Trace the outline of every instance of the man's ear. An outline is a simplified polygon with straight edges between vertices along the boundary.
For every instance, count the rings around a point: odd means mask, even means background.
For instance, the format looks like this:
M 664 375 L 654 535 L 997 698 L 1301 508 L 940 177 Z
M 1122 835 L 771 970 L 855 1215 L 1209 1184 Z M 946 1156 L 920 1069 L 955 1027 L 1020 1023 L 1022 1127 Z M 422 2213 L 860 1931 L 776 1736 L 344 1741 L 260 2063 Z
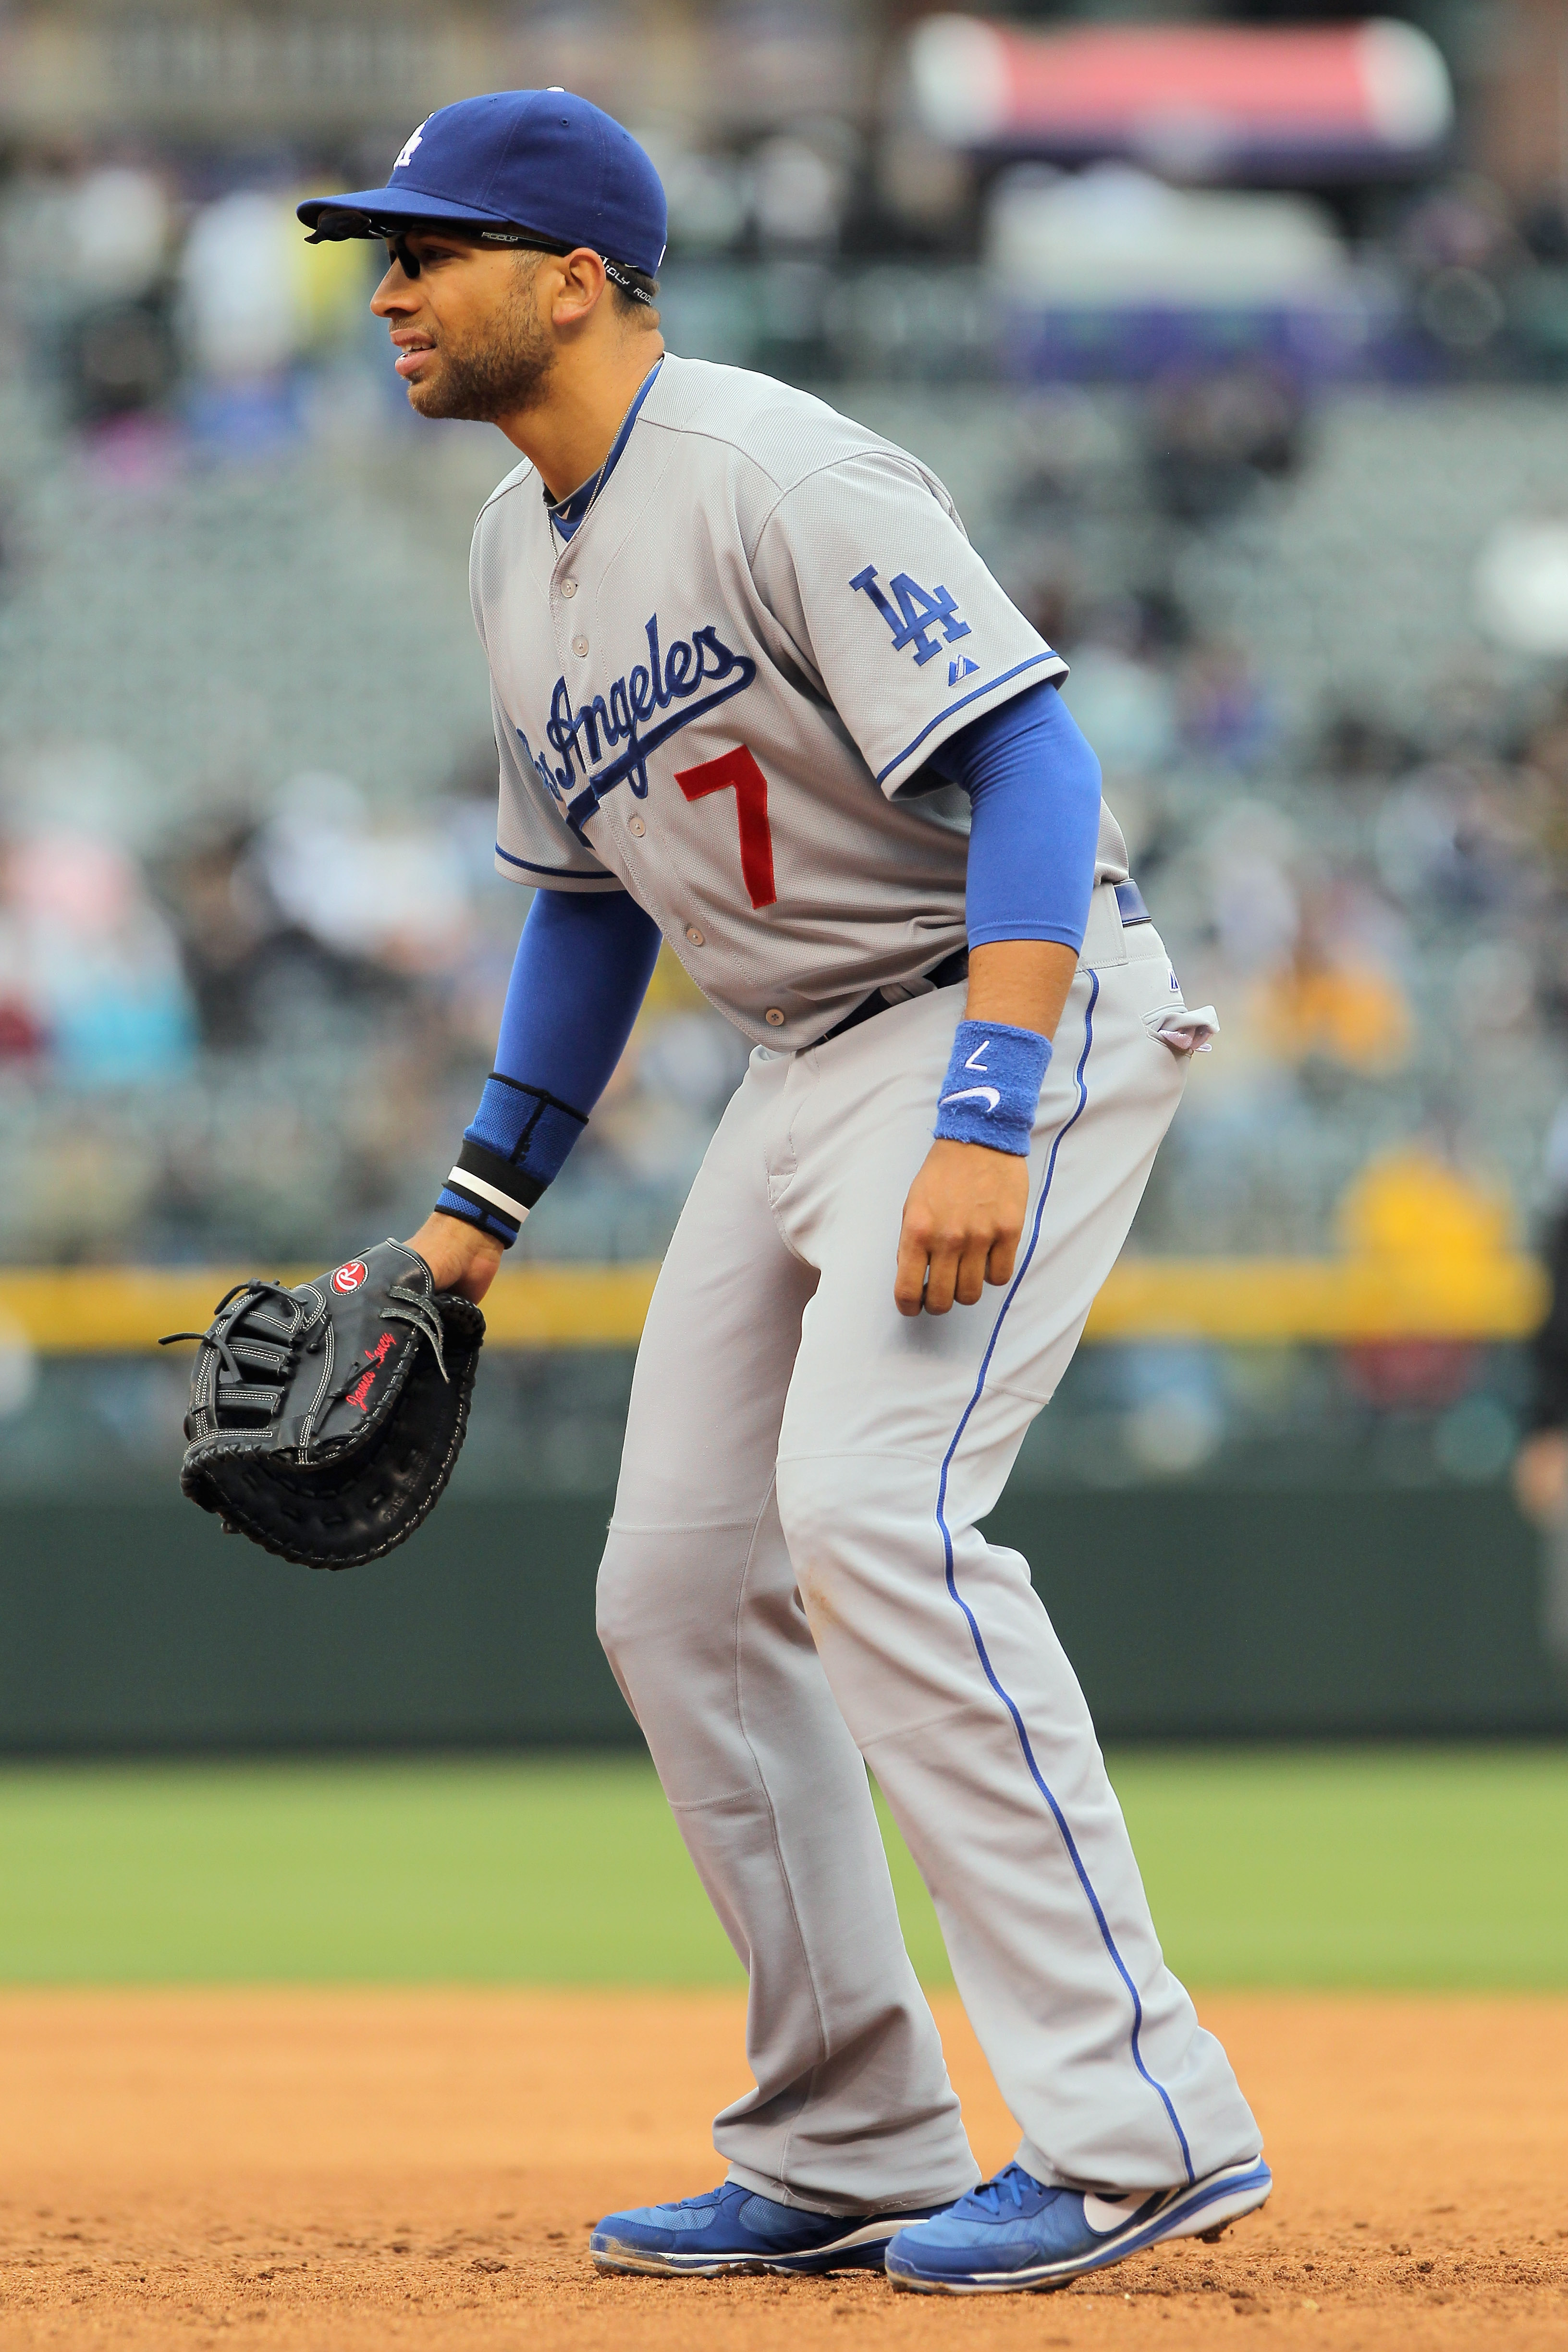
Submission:
M 588 247 L 580 247 L 555 262 L 563 276 L 552 307 L 553 317 L 562 324 L 578 323 L 587 319 L 605 298 L 608 283 L 601 257 Z

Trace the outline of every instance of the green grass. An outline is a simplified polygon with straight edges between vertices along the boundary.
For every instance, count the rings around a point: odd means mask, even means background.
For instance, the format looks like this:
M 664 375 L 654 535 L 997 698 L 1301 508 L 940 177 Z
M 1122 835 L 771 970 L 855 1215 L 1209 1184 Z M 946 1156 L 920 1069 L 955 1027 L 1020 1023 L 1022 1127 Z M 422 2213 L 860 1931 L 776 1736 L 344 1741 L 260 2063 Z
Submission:
M 14 1767 L 0 1769 L 0 1979 L 15 1983 L 421 1982 L 688 1985 L 739 1983 L 739 1969 L 700 1893 L 650 1769 L 631 1759 Z M 1201 1986 L 1568 1988 L 1568 1750 L 1426 1749 L 1130 1752 L 1111 1763 L 1172 1963 Z M 908 1937 L 926 1982 L 949 1980 L 934 1916 L 897 1835 L 889 1840 Z

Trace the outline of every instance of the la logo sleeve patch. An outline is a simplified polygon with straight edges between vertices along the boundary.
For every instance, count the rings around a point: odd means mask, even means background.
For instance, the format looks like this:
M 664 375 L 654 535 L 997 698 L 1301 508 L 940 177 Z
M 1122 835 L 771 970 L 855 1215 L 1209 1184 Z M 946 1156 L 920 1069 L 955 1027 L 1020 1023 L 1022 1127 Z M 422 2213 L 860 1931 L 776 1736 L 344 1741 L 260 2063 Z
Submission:
M 959 614 L 953 595 L 942 583 L 929 591 L 903 571 L 893 576 L 883 590 L 874 565 L 868 565 L 847 583 L 851 590 L 865 593 L 891 630 L 891 648 L 896 654 L 912 646 L 916 667 L 922 667 L 942 650 L 938 628 L 949 646 L 971 635 L 969 625 Z

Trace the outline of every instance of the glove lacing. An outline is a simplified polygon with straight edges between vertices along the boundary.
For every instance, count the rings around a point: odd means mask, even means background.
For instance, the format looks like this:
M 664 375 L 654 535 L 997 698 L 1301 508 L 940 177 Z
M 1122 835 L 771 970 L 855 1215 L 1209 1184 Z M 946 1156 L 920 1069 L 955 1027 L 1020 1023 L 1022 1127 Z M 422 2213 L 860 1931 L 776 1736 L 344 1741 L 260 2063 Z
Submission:
M 319 1345 L 325 1328 L 325 1318 L 311 1318 L 301 1307 L 298 1295 L 278 1281 L 251 1279 L 233 1286 L 217 1303 L 212 1325 L 205 1330 L 180 1332 L 161 1338 L 160 1347 L 193 1339 L 219 1360 L 213 1401 L 215 1418 L 220 1402 L 261 1414 L 268 1420 L 277 1417 L 301 1356 Z M 278 1298 L 289 1310 L 289 1327 L 276 1340 L 237 1328 L 255 1305 L 268 1297 Z M 256 1383 L 250 1377 L 242 1358 L 273 1375 L 277 1385 Z M 221 1327 L 231 1301 L 243 1297 L 245 1303 Z M 187 1439 L 194 1435 L 187 1414 L 184 1426 Z M 220 1392 L 226 1389 L 232 1392 L 225 1401 Z M 245 1391 L 243 1399 L 233 1394 L 236 1390 Z
M 299 1293 L 276 1281 L 251 1279 L 234 1285 L 217 1303 L 212 1325 L 205 1330 L 179 1332 L 160 1339 L 160 1347 L 192 1339 L 213 1350 L 218 1360 L 214 1398 L 214 1416 L 221 1401 L 274 1420 L 279 1412 L 302 1355 L 319 1347 L 328 1325 L 328 1315 L 312 1316 L 301 1306 Z M 407 1324 L 429 1341 L 442 1381 L 448 1384 L 440 1318 L 427 1298 L 407 1285 L 393 1284 L 385 1318 Z M 257 1304 L 270 1296 L 288 1309 L 290 1328 L 276 1340 L 237 1329 Z M 241 1358 L 274 1375 L 276 1387 L 254 1382 Z M 327 1404 L 342 1402 L 357 1383 L 361 1370 L 355 1366 L 351 1379 L 325 1401 Z M 222 1325 L 231 1301 L 243 1297 L 245 1304 Z M 194 1435 L 187 1414 L 184 1424 L 187 1440 Z M 225 1401 L 219 1393 L 226 1389 L 232 1393 Z M 243 1401 L 232 1391 L 244 1391 Z

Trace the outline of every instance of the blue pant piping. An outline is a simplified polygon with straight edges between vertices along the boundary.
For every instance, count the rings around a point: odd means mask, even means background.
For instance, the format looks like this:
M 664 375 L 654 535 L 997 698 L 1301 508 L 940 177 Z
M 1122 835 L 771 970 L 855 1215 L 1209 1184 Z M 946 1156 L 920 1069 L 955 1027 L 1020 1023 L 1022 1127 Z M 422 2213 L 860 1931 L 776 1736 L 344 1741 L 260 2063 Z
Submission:
M 1195 2179 L 1188 2143 L 1168 2091 L 1150 2073 L 1141 2054 L 1142 2004 L 1135 1984 L 1120 1953 L 1061 1807 L 1039 1769 L 1019 1708 L 993 1669 L 975 1616 L 956 1587 L 952 1538 L 944 1515 L 949 1470 L 966 1427 L 983 1392 L 1001 1328 L 1035 1254 L 1061 1143 L 1087 1106 L 1086 1066 L 1092 1041 L 1092 1022 L 1100 987 L 1097 972 L 1089 971 L 1090 993 L 1086 1013 L 1083 1048 L 1075 1075 L 1079 1096 L 1077 1106 L 1054 1139 L 1026 1251 L 997 1316 L 973 1391 L 942 1464 L 936 1514 L 943 1541 L 947 1591 L 966 1619 L 983 1672 L 1012 1717 L 1026 1766 L 1052 1814 L 1092 1911 L 1108 1952 L 1129 1993 L 1132 2007 L 1131 2053 L 1137 2071 L 1161 2098 L 1179 2144 L 1189 2184 Z

